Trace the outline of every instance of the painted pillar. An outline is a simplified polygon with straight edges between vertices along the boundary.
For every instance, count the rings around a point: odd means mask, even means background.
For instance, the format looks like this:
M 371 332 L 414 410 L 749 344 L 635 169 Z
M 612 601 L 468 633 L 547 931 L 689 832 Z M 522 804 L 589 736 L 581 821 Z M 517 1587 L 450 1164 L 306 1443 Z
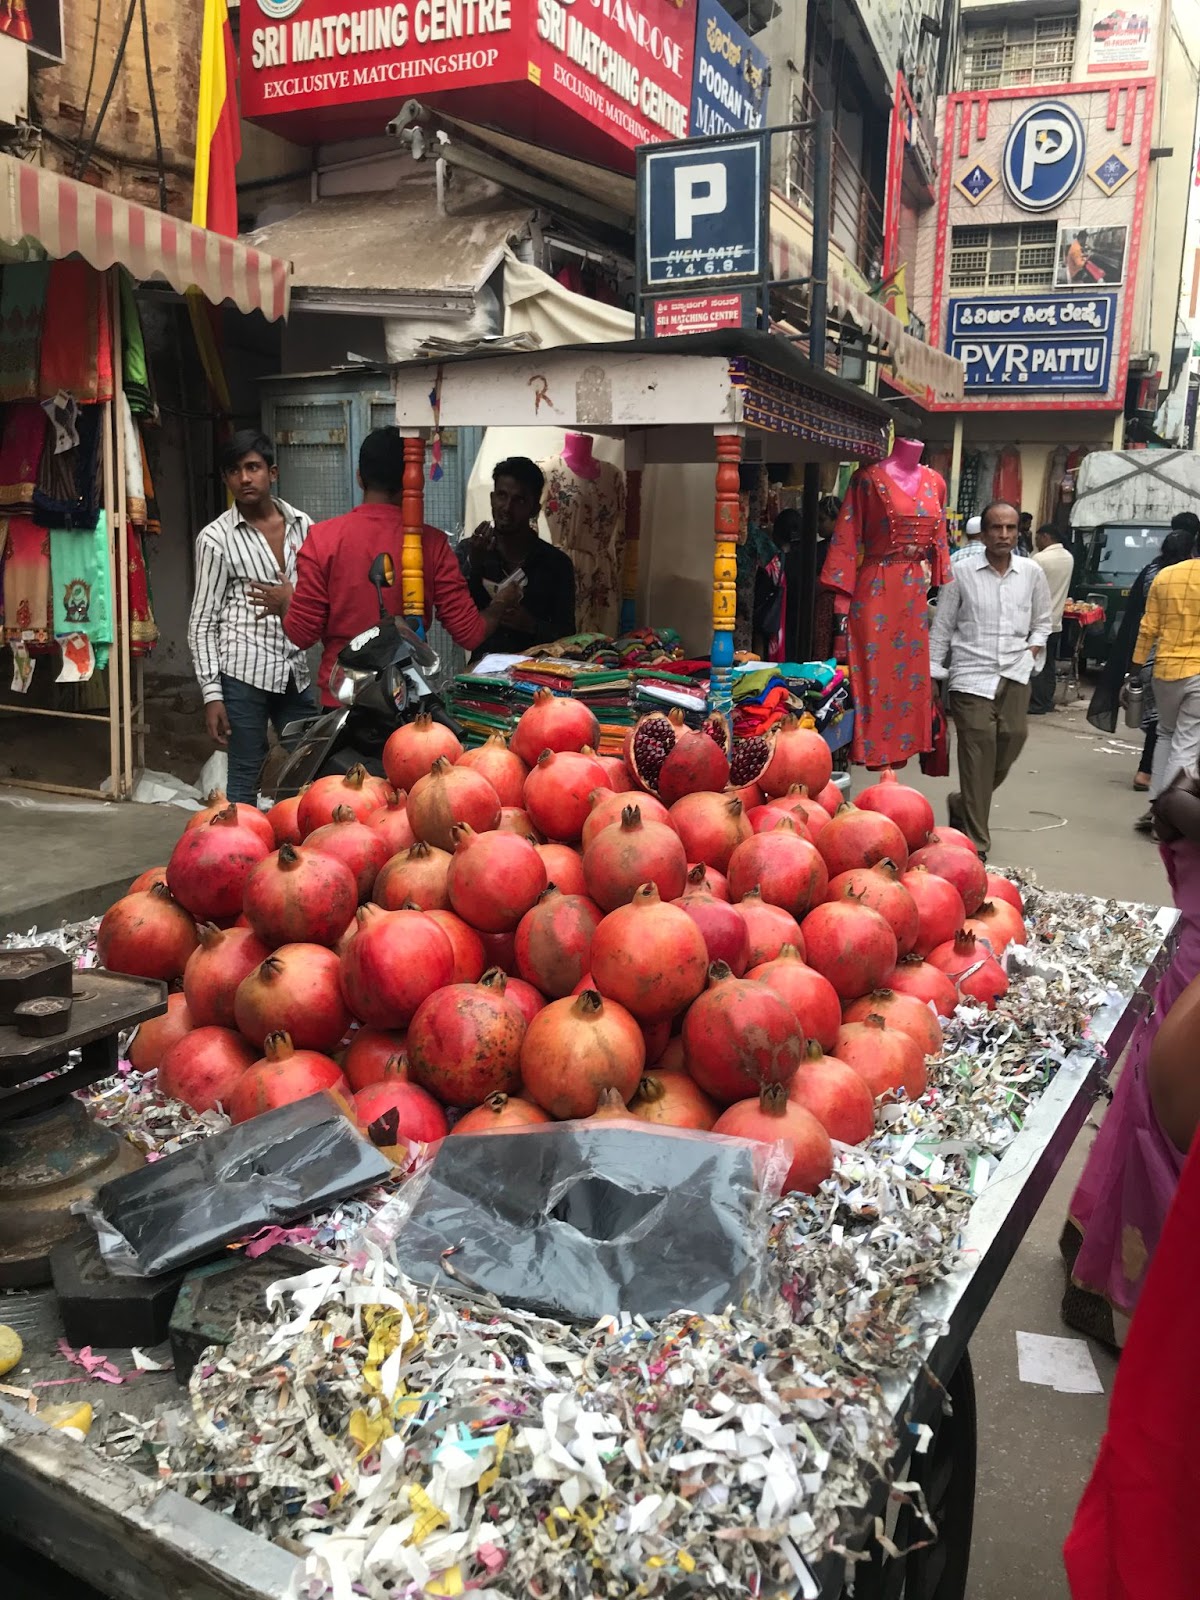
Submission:
M 742 451 L 742 438 L 739 432 L 723 432 L 716 435 L 717 462 L 714 517 L 715 548 L 713 572 L 713 621 L 712 666 L 709 696 L 710 708 L 729 716 L 732 711 L 733 634 L 736 610 L 736 546 L 740 520 L 739 467 Z
M 420 433 L 405 433 L 403 441 L 405 463 L 401 506 L 403 534 L 401 557 L 401 579 L 404 621 L 424 637 L 425 590 L 423 564 L 422 530 L 424 523 L 424 479 L 425 439 Z
M 947 509 L 952 513 L 957 511 L 959 489 L 961 478 L 964 436 L 963 419 L 961 414 L 954 417 L 951 458 L 950 480 L 947 486 Z
M 641 520 L 641 501 L 644 449 L 641 436 L 627 435 L 625 452 L 626 484 L 625 540 L 623 557 L 622 596 L 619 620 L 620 633 L 626 634 L 636 626 L 636 610 L 639 567 Z

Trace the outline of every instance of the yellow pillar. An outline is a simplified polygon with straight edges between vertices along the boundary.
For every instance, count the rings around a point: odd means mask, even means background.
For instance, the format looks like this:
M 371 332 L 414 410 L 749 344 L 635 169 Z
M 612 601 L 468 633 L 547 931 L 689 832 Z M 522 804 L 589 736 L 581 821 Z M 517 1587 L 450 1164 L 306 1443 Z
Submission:
M 730 716 L 732 711 L 733 636 L 736 612 L 736 548 L 740 521 L 739 468 L 742 451 L 742 439 L 738 433 L 723 433 L 716 436 L 717 467 L 714 514 L 715 549 L 713 571 L 713 638 L 709 700 L 711 708 Z
M 424 476 L 425 442 L 422 435 L 405 435 L 403 443 L 405 463 L 401 506 L 403 534 L 401 557 L 401 581 L 404 620 L 415 630 L 424 631 L 425 594 L 422 535 L 424 520 Z

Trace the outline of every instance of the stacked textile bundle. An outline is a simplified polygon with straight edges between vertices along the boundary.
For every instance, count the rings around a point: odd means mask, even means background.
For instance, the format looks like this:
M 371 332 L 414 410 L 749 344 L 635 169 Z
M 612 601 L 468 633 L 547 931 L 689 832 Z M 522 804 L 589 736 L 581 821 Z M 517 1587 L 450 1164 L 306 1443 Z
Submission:
M 834 749 L 843 744 L 852 727 L 852 705 L 848 673 L 833 661 L 801 663 L 753 664 L 733 669 L 734 737 L 744 738 L 765 732 L 789 715 L 808 716 Z

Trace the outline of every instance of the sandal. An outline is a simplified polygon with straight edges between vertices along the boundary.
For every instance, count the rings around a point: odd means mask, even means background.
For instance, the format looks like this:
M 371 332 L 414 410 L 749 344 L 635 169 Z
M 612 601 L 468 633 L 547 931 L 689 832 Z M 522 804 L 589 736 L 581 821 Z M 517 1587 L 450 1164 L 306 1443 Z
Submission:
M 1131 787 L 1137 792 L 1143 793 L 1148 791 L 1151 785 L 1152 780 L 1150 775 L 1140 772 L 1136 774 Z

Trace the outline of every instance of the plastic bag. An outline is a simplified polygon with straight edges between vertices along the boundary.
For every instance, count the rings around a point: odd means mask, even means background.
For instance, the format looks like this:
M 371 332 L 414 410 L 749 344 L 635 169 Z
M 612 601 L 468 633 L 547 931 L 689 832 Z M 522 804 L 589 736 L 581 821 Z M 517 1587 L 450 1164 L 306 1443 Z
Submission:
M 183 1266 L 213 1254 L 224 1245 L 271 1223 L 287 1223 L 385 1180 L 393 1171 L 392 1164 L 347 1118 L 332 1098 L 322 1093 L 260 1115 L 102 1186 L 87 1214 L 98 1235 L 101 1253 L 111 1272 L 124 1276 L 146 1276 Z
M 444 1141 L 428 1171 L 417 1180 L 421 1192 L 394 1239 L 397 1264 L 416 1283 L 493 1294 L 505 1305 L 567 1320 L 591 1321 L 621 1311 L 654 1319 L 683 1308 L 710 1314 L 767 1290 L 766 1213 L 777 1198 L 789 1163 L 782 1147 L 678 1130 L 644 1131 L 575 1121 L 508 1134 L 465 1135 Z

